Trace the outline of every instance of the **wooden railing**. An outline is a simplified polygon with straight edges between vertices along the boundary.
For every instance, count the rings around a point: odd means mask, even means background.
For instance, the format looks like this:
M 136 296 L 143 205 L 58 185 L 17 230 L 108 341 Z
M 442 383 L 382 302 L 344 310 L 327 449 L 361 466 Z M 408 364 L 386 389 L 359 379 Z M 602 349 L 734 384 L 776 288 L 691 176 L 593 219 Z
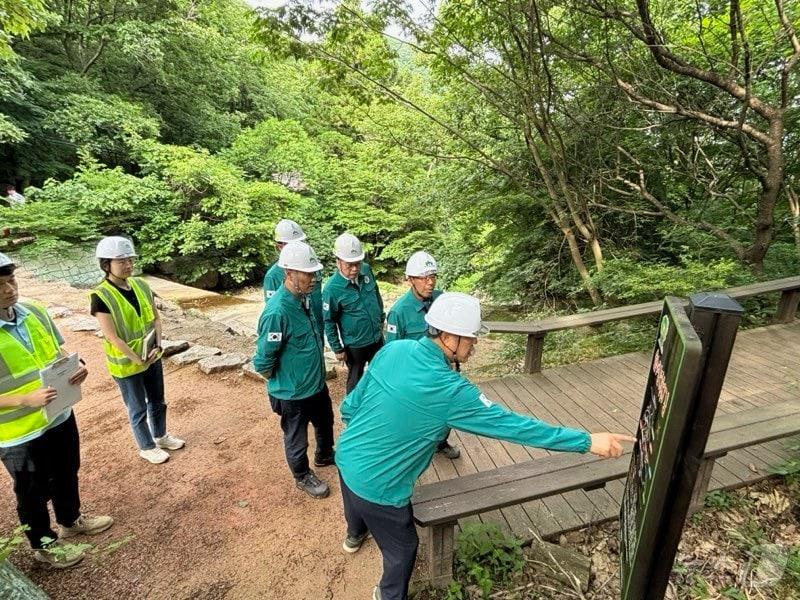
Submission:
M 645 303 L 570 315 L 525 322 L 497 321 L 489 321 L 484 324 L 494 333 L 525 334 L 527 338 L 524 372 L 532 373 L 541 372 L 542 354 L 545 336 L 551 332 L 588 326 L 598 326 L 608 322 L 659 314 L 663 305 L 662 300 Z M 766 294 L 781 292 L 774 323 L 789 323 L 794 319 L 800 302 L 800 276 L 798 276 L 721 290 L 720 292 L 738 300 Z

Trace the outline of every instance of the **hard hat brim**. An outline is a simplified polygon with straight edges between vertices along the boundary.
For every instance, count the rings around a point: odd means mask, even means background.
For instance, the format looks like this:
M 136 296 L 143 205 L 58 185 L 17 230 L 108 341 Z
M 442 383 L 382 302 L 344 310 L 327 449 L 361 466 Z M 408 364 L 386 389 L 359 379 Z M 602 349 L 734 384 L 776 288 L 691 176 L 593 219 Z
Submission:
M 277 243 L 286 243 L 304 241 L 308 238 L 307 237 L 305 233 L 302 233 L 300 237 L 295 238 L 291 239 L 286 239 L 276 238 L 273 240 Z
M 285 270 L 292 270 L 301 272 L 312 273 L 320 271 L 324 268 L 322 264 L 318 264 L 313 267 L 305 268 L 301 268 L 285 266 L 279 264 L 279 266 Z
M 135 253 L 131 254 L 126 254 L 114 256 L 101 255 L 97 253 L 95 258 L 102 259 L 107 259 L 111 260 L 118 259 L 133 258 L 137 258 L 138 254 Z
M 425 271 L 416 273 L 412 273 L 406 272 L 406 276 L 409 277 L 422 277 L 431 275 L 439 273 L 437 269 L 430 269 Z
M 352 256 L 344 257 L 336 253 L 336 257 L 344 261 L 349 263 L 363 261 L 365 257 L 365 255 L 362 251 L 362 253 L 355 257 Z

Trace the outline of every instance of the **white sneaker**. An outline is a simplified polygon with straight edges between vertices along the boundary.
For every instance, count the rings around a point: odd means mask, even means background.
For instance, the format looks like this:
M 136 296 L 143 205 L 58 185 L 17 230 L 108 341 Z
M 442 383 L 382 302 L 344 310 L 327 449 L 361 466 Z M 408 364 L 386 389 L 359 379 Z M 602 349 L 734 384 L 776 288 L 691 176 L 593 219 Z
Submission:
M 158 438 L 153 438 L 158 448 L 169 450 L 177 450 L 183 448 L 185 445 L 185 441 L 170 435 L 171 434 L 167 433 L 162 437 Z
M 34 557 L 37 561 L 45 563 L 56 569 L 62 569 L 71 567 L 80 562 L 85 556 L 85 551 L 79 547 L 74 546 L 66 548 L 57 542 L 48 545 L 48 548 L 34 550 Z
M 144 450 L 140 450 L 139 455 L 146 460 L 153 464 L 159 464 L 163 463 L 169 459 L 169 454 L 161 448 L 156 447 L 151 449 Z

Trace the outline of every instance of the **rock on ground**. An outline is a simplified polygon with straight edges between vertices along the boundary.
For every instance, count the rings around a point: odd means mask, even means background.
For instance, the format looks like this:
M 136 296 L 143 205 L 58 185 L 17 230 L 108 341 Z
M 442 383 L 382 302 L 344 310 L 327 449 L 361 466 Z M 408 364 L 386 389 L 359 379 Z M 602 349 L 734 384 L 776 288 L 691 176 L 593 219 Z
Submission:
M 176 364 L 181 365 L 185 365 L 193 363 L 208 357 L 221 354 L 220 348 L 196 345 L 181 353 L 173 355 L 170 360 Z
M 92 317 L 75 317 L 66 322 L 71 331 L 77 332 L 84 331 L 94 332 L 100 330 L 100 325 L 96 318 Z
M 252 361 L 246 363 L 242 366 L 242 370 L 246 377 L 248 377 L 257 381 L 264 382 L 266 381 L 264 377 L 259 373 L 255 369 L 253 365 Z
M 69 317 L 73 315 L 73 311 L 69 308 L 64 306 L 53 306 L 47 308 L 47 311 L 52 318 L 56 319 Z
M 163 351 L 163 356 L 167 357 L 186 351 L 190 345 L 188 341 L 184 340 L 170 340 L 162 339 L 161 344 Z
M 199 369 L 207 374 L 234 369 L 240 367 L 249 360 L 249 356 L 238 353 L 231 353 L 218 356 L 211 356 L 203 359 L 198 362 Z

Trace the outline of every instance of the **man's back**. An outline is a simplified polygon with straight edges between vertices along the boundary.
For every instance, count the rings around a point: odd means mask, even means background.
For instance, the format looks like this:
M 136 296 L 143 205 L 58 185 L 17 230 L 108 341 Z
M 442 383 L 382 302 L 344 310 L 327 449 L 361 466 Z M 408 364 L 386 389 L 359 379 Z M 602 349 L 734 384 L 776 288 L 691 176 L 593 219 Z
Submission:
M 436 446 L 444 434 L 451 403 L 460 393 L 469 394 L 475 387 L 451 370 L 441 350 L 429 340 L 399 340 L 382 349 L 376 356 L 359 385 L 344 401 L 341 408 L 342 418 L 348 424 L 337 445 L 337 463 L 347 484 L 356 493 L 373 502 L 401 506 L 407 502 L 408 492 L 431 461 Z

